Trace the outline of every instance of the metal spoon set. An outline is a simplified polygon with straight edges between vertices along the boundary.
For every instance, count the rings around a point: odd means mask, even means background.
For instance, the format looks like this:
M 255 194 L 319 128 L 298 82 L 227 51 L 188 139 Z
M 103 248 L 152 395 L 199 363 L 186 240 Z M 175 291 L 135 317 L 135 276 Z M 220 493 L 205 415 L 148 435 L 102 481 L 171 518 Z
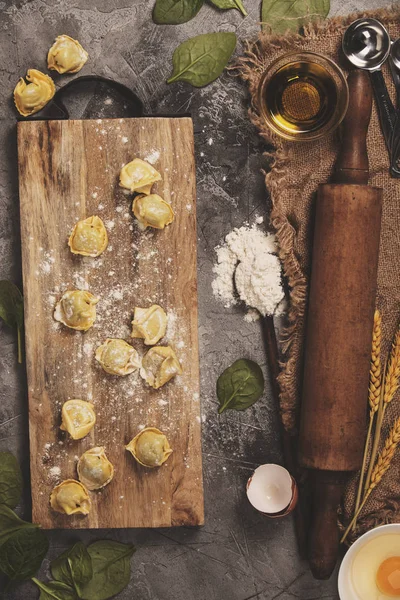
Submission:
M 379 115 L 380 122 L 390 159 L 390 175 L 395 178 L 400 178 L 400 168 L 399 164 L 400 154 L 400 39 L 392 42 L 389 34 L 385 27 L 377 20 L 370 18 L 362 18 L 353 22 L 346 31 L 343 38 L 343 51 L 349 61 L 356 67 L 369 71 Z M 397 103 L 394 107 L 386 86 L 382 72 L 382 66 L 388 60 L 397 94 Z

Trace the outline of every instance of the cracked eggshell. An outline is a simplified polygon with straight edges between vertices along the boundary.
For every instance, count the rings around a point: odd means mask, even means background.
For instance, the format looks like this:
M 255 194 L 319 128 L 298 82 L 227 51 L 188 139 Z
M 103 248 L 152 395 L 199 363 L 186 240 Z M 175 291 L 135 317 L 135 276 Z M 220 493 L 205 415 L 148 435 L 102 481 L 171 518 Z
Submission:
M 26 117 L 36 113 L 43 109 L 46 104 L 53 98 L 56 90 L 53 80 L 47 75 L 36 69 L 28 69 L 26 77 L 27 82 L 21 77 L 14 90 L 14 99 L 15 105 L 18 111 L 22 116 Z
M 59 74 L 70 73 L 75 73 L 81 70 L 87 61 L 88 59 L 88 53 L 83 48 L 79 42 L 67 35 L 59 35 L 56 39 L 53 45 L 49 50 L 47 59 L 49 70 L 56 70 Z
M 264 464 L 257 468 L 247 482 L 247 497 L 254 508 L 265 515 L 271 518 L 277 518 L 285 516 L 292 512 L 297 503 L 298 497 L 298 489 L 295 480 L 285 468 L 279 465 L 273 464 Z

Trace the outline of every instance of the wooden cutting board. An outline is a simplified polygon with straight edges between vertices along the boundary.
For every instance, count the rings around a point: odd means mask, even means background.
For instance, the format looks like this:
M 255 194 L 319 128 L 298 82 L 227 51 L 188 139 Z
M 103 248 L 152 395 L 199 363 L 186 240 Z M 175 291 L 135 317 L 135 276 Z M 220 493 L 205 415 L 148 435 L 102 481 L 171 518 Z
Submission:
M 20 198 L 29 408 L 31 474 L 33 520 L 46 528 L 92 528 L 165 527 L 179 525 L 201 525 L 203 521 L 203 502 L 197 313 L 195 170 L 192 121 L 187 118 L 142 118 L 123 120 L 20 122 L 18 128 Z M 147 307 L 154 302 L 163 306 L 169 317 L 167 336 L 159 343 L 172 345 L 183 365 L 183 374 L 160 389 L 152 390 L 137 374 L 121 377 L 106 374 L 94 359 L 94 350 L 108 337 L 119 337 L 131 342 L 142 355 L 148 349 L 141 341 L 130 339 L 130 323 L 135 306 Z M 101 491 L 90 493 L 92 507 L 89 517 L 56 514 L 49 506 L 49 494 L 56 483 L 67 478 L 76 478 L 76 460 L 83 452 L 94 446 L 103 446 L 115 469 L 114 481 Z M 138 231 L 131 210 L 131 197 L 118 186 L 120 168 L 135 157 L 149 160 L 163 177 L 153 189 L 172 204 L 176 220 L 163 231 Z M 85 333 L 71 330 L 53 320 L 54 305 L 66 289 L 87 289 L 100 298 L 95 326 Z M 146 469 L 137 464 L 124 447 L 145 426 L 156 426 L 167 435 L 174 452 L 165 465 L 157 469 Z M 67 245 L 67 239 L 76 221 L 92 215 L 99 215 L 106 224 L 109 236 L 109 248 L 98 258 L 73 256 Z M 95 427 L 86 438 L 76 441 L 60 430 L 62 404 L 71 397 L 92 401 L 98 418 Z

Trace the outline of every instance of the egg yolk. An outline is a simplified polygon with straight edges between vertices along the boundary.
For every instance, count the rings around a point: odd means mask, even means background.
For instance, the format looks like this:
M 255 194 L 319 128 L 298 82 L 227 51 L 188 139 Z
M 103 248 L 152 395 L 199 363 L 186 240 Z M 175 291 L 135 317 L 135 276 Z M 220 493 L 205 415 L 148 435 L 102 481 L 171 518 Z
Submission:
M 391 597 L 400 598 L 400 556 L 394 556 L 387 559 L 381 563 L 378 569 L 376 577 L 376 583 L 381 593 Z

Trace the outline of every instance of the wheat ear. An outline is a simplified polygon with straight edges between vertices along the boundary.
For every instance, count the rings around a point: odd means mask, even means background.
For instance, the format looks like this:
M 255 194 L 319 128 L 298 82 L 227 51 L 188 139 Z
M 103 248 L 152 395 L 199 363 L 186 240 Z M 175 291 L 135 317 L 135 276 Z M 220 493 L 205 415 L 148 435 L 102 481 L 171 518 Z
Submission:
M 374 416 L 378 409 L 382 381 L 381 374 L 381 341 L 382 337 L 381 322 L 381 316 L 379 310 L 375 310 L 372 340 L 371 362 L 370 375 L 369 397 L 370 413 L 370 418 Z
M 389 361 L 385 380 L 384 407 L 391 402 L 399 386 L 400 370 L 400 327 L 395 336 Z
M 360 475 L 354 512 L 356 514 L 360 505 L 368 451 L 375 414 L 378 410 L 382 388 L 381 365 L 381 340 L 382 336 L 381 325 L 381 316 L 379 310 L 375 310 L 372 338 L 369 395 L 368 399 L 370 408 L 368 429 L 364 449 L 363 460 Z M 352 528 L 355 529 L 356 525 L 356 520 Z
M 367 490 L 371 481 L 372 468 L 375 462 L 379 445 L 383 421 L 387 406 L 392 400 L 399 387 L 400 369 L 400 327 L 396 332 L 387 366 L 384 372 L 384 387 L 383 402 L 378 409 L 377 422 L 375 431 L 374 442 L 372 449 L 369 467 L 365 483 L 364 490 Z
M 344 533 L 341 539 L 341 543 L 344 542 L 350 530 L 353 526 L 370 495 L 379 483 L 389 468 L 397 447 L 400 442 L 400 417 L 395 422 L 391 430 L 383 448 L 373 469 L 371 475 L 371 480 L 368 488 L 362 502 L 350 523 Z

